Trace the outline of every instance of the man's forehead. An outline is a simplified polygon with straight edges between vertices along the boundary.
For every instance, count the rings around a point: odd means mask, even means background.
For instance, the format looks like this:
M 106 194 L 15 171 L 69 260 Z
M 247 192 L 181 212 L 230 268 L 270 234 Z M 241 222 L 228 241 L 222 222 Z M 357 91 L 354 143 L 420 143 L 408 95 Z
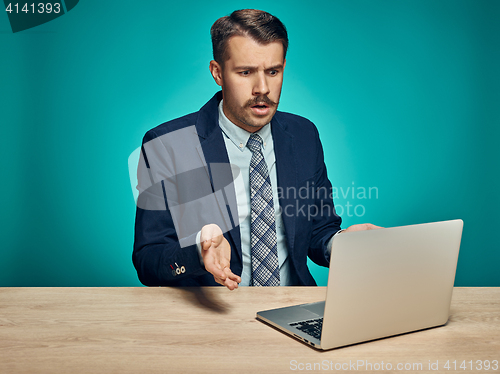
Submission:
M 248 36 L 233 36 L 228 41 L 227 57 L 229 61 L 236 65 L 254 63 L 275 65 L 278 64 L 283 63 L 284 51 L 283 44 L 279 41 L 275 41 L 268 43 L 261 43 Z

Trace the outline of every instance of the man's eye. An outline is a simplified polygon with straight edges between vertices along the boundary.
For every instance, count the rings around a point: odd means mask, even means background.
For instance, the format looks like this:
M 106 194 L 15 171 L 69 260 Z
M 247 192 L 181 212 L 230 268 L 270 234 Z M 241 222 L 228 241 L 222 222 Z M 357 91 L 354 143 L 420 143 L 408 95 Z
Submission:
M 248 71 L 243 71 L 239 73 L 241 74 L 239 75 L 247 76 L 251 73 Z
M 272 70 L 269 72 L 271 76 L 274 76 L 278 74 L 278 71 L 276 70 Z

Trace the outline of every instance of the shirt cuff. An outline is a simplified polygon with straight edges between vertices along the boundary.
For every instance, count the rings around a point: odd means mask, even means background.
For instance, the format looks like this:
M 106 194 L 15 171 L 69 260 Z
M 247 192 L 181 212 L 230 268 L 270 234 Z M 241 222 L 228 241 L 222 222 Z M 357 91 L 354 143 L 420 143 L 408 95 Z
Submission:
M 201 244 L 201 231 L 199 231 L 196 236 L 196 244 L 198 251 L 199 259 L 201 266 L 204 266 L 204 263 L 203 258 L 201 253 L 202 249 Z
M 344 229 L 340 229 L 342 230 L 339 230 L 333 235 L 329 241 L 327 247 L 329 256 L 330 254 L 331 256 L 331 252 L 333 244 L 333 240 L 336 235 L 340 234 L 346 230 Z

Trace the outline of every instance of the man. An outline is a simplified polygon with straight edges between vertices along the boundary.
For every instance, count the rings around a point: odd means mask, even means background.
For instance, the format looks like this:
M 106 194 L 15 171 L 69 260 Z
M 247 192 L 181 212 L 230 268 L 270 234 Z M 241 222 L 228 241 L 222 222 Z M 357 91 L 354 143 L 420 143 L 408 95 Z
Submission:
M 240 284 L 260 286 L 291 285 L 316 285 L 307 267 L 307 256 L 319 265 L 328 266 L 333 236 L 340 232 L 341 218 L 335 213 L 321 145 L 316 127 L 310 121 L 298 116 L 277 111 L 282 86 L 288 40 L 286 29 L 279 19 L 261 10 L 238 10 L 216 21 L 211 30 L 214 60 L 210 62 L 210 72 L 221 89 L 200 111 L 163 124 L 148 132 L 143 141 L 143 162 L 138 171 L 140 196 L 138 201 L 133 259 L 140 281 L 146 285 L 172 285 L 195 286 L 221 284 L 232 290 Z M 234 177 L 217 187 L 214 165 L 235 165 L 241 172 L 241 178 Z M 215 196 L 212 205 L 200 204 L 190 213 L 184 202 L 203 201 L 208 192 Z M 159 175 L 153 187 L 141 185 L 141 175 Z M 183 162 L 198 160 L 197 153 L 203 155 L 200 167 L 185 167 Z M 350 226 L 345 232 L 376 228 L 369 224 Z M 198 222 L 195 231 L 184 229 L 194 221 Z M 196 177 L 187 178 L 190 169 L 197 170 Z M 159 202 L 160 208 L 151 208 L 150 200 Z M 201 187 L 205 183 L 211 191 Z

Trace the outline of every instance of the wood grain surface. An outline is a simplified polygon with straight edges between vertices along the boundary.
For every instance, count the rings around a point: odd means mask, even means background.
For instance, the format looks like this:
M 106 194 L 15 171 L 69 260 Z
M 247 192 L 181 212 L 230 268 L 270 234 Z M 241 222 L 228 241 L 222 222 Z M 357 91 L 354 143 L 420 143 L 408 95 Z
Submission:
M 232 292 L 220 287 L 195 289 L 183 288 L 139 288 L 0 288 L 0 373 L 243 373 L 320 372 L 454 372 L 453 360 L 457 366 L 457 371 L 470 373 L 485 372 L 486 360 L 490 366 L 489 372 L 500 372 L 500 368 L 494 369 L 493 360 L 500 361 L 500 288 L 454 288 L 449 322 L 445 326 L 328 351 L 318 351 L 256 320 L 255 315 L 257 311 L 325 299 L 325 287 L 241 288 Z M 465 360 L 466 370 L 458 368 Z M 450 371 L 444 367 L 448 360 Z

